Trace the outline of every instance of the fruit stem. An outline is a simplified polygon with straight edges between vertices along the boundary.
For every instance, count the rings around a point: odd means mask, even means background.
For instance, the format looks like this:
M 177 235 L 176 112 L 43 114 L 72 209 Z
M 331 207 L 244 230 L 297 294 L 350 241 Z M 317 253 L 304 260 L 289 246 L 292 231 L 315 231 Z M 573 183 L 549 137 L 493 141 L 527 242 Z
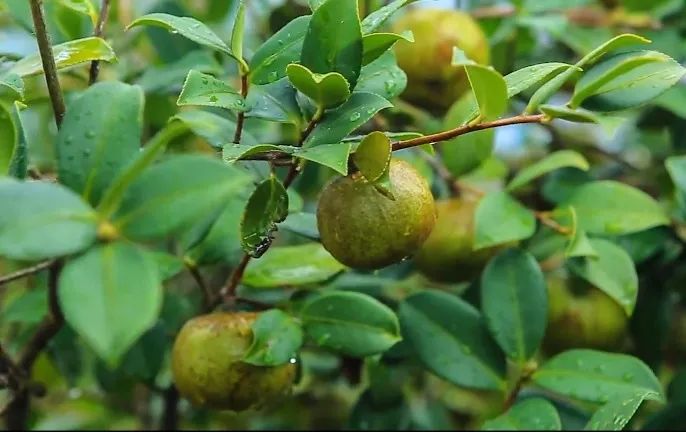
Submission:
M 42 0 L 31 0 L 30 4 L 33 22 L 46 82 L 47 85 L 57 127 L 61 126 L 66 110 L 59 80 L 57 74 L 57 69 L 45 22 L 42 6 Z
M 110 5 L 110 0 L 102 0 L 101 4 L 100 11 L 98 18 L 97 23 L 94 28 L 93 36 L 98 37 L 102 37 L 104 30 L 105 25 L 107 21 L 109 15 Z M 97 59 L 91 62 L 89 73 L 89 85 L 93 85 L 97 81 L 100 69 L 100 63 Z

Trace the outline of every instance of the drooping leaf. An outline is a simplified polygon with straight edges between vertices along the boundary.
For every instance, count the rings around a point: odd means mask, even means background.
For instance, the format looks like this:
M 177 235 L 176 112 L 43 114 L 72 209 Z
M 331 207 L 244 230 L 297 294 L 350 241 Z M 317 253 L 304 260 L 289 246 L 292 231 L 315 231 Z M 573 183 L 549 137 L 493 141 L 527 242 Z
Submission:
M 272 243 L 271 233 L 276 230 L 276 223 L 283 221 L 288 214 L 288 206 L 289 200 L 285 188 L 275 176 L 271 176 L 270 178 L 260 183 L 251 196 L 246 207 L 241 220 L 241 246 L 246 253 L 255 258 L 259 258 Z
M 141 335 L 154 324 L 162 306 L 162 286 L 155 261 L 145 251 L 134 245 L 123 242 L 116 242 L 96 247 L 67 263 L 60 275 L 58 297 L 67 323 L 82 336 L 99 356 L 111 365 L 115 365 Z
M 70 105 L 58 134 L 56 150 L 57 150 L 58 168 L 60 182 L 82 196 L 87 201 L 96 206 L 113 179 L 120 173 L 122 169 L 138 155 L 141 143 L 143 115 L 143 95 L 141 88 L 114 81 L 99 82 L 90 87 Z
M 470 388 L 492 390 L 503 390 L 505 385 L 505 358 L 489 334 L 483 319 L 477 310 L 459 298 L 446 293 L 435 291 L 427 291 L 411 296 L 402 302 L 399 309 L 399 316 L 402 327 L 403 335 L 412 346 L 422 363 L 431 371 L 440 377 L 454 384 Z
M 8 180 L 0 182 L 0 202 L 5 203 L 0 214 L 0 256 L 18 260 L 35 261 L 67 255 L 84 250 L 96 242 L 97 218 L 94 211 L 78 196 L 69 190 L 59 185 L 45 182 L 20 182 Z
M 306 334 L 318 345 L 356 357 L 363 357 L 383 352 L 401 340 L 398 319 L 391 309 L 373 298 L 364 294 L 351 292 L 329 292 L 316 297 L 305 304 L 300 314 Z
M 482 275 L 480 287 L 483 313 L 486 319 L 486 323 L 493 337 L 509 358 L 522 364 L 536 353 L 544 336 L 547 324 L 548 299 L 546 285 L 543 274 L 534 257 L 520 249 L 508 249 L 499 254 L 489 262 Z
M 292 317 L 277 309 L 261 312 L 256 321 L 252 324 L 253 342 L 243 358 L 244 362 L 258 366 L 276 366 L 288 363 L 294 360 L 303 342 L 303 331 L 300 325 Z
M 392 146 L 389 138 L 381 132 L 373 132 L 366 136 L 357 148 L 353 156 L 355 164 L 365 178 L 370 182 L 375 182 L 381 178 L 388 170 L 392 153 Z

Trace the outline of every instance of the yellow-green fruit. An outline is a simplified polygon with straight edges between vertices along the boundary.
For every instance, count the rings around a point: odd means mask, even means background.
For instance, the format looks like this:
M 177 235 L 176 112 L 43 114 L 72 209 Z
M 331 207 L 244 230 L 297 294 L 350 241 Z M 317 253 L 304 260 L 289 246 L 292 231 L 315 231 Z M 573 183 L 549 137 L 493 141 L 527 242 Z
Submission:
M 428 184 L 418 171 L 406 162 L 399 160 L 392 160 L 390 166 L 390 179 L 391 189 L 394 199 L 388 198 L 358 174 L 335 179 L 324 188 L 320 197 L 317 212 L 317 222 L 322 244 L 339 262 L 351 267 L 361 269 L 378 269 L 400 261 L 416 252 L 429 235 L 434 226 L 436 217 L 435 203 Z
M 548 352 L 554 353 L 573 348 L 589 348 L 603 350 L 611 350 L 619 348 L 624 338 L 627 326 L 628 319 L 622 307 L 614 300 L 602 291 L 583 280 L 555 273 L 547 276 L 548 296 L 549 305 L 548 316 L 548 325 L 545 338 L 545 347 Z
M 242 312 L 240 313 L 216 313 L 200 316 L 190 320 L 183 326 L 174 343 L 172 355 L 172 368 L 175 384 L 181 395 L 197 406 L 223 410 L 241 411 L 251 408 L 259 408 L 288 394 L 291 390 L 296 373 L 296 365 L 290 364 L 274 367 L 261 367 L 248 364 L 241 361 L 252 341 L 251 326 L 259 314 Z
M 454 283 L 468 281 L 478 276 L 491 257 L 497 252 L 499 248 L 489 248 L 477 250 L 473 250 L 474 242 L 474 217 L 478 201 L 477 199 L 465 197 L 440 201 L 436 203 L 437 213 L 436 226 L 414 259 L 418 270 L 427 277 L 438 282 Z
M 415 43 L 400 41 L 394 46 L 399 66 L 404 70 L 408 78 L 407 88 L 402 97 L 411 102 L 429 108 L 446 109 L 456 101 L 470 87 L 464 68 L 451 66 L 454 46 L 464 51 L 468 58 L 480 64 L 488 64 L 490 60 L 490 52 L 487 38 L 480 26 L 469 14 L 455 10 L 424 8 L 410 11 L 394 23 L 392 31 L 399 33 L 409 30 L 413 31 Z

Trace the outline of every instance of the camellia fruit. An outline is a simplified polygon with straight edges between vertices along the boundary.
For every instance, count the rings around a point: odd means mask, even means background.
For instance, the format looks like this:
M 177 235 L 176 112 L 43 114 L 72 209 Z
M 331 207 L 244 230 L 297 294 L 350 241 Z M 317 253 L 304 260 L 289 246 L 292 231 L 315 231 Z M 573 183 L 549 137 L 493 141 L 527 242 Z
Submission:
M 253 336 L 251 326 L 259 314 L 246 312 L 230 313 L 221 312 L 200 316 L 186 322 L 177 336 L 172 350 L 172 370 L 175 384 L 180 394 L 197 406 L 223 410 L 241 411 L 264 406 L 288 394 L 291 390 L 296 374 L 296 365 L 291 363 L 274 367 L 255 366 L 241 361 L 251 344 Z
M 349 176 L 336 178 L 324 188 L 320 197 L 317 212 L 317 222 L 322 244 L 337 260 L 348 266 L 359 269 L 378 269 L 403 260 L 416 252 L 429 235 L 435 225 L 436 215 L 435 203 L 428 184 L 418 171 L 408 163 L 400 160 L 392 160 L 390 164 L 390 179 L 392 199 L 382 193 L 358 173 Z
M 420 272 L 429 278 L 437 282 L 454 283 L 470 281 L 479 275 L 491 257 L 499 250 L 497 247 L 474 250 L 474 227 L 475 215 L 478 199 L 467 196 L 440 201 L 436 202 L 437 214 L 437 219 L 435 227 L 430 235 L 414 258 L 415 265 Z
M 544 344 L 546 350 L 551 353 L 555 353 L 572 348 L 586 348 L 604 350 L 610 350 L 617 349 L 623 341 L 627 327 L 628 319 L 622 307 L 604 292 L 582 279 L 558 272 L 554 272 L 546 276 L 548 291 L 548 324 Z
M 404 70 L 408 78 L 407 88 L 401 97 L 411 102 L 430 109 L 445 110 L 469 89 L 469 82 L 463 67 L 452 66 L 453 48 L 457 47 L 465 52 L 467 57 L 479 64 L 488 64 L 490 60 L 490 52 L 487 38 L 480 26 L 469 14 L 455 10 L 424 8 L 410 11 L 394 23 L 393 32 L 400 33 L 409 30 L 413 32 L 415 43 L 400 41 L 394 46 L 399 67 Z

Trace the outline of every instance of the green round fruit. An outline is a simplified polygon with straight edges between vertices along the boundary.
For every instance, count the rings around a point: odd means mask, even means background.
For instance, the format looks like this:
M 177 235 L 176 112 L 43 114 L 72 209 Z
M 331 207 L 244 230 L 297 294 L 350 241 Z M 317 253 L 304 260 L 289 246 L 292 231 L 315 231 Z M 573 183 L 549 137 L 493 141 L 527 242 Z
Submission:
M 436 203 L 437 217 L 436 225 L 430 235 L 414 258 L 415 264 L 420 272 L 436 282 L 454 283 L 470 281 L 479 275 L 491 257 L 497 252 L 500 248 L 488 248 L 474 251 L 474 218 L 478 200 L 473 198 L 465 197 L 440 201 Z
M 407 87 L 402 97 L 410 102 L 432 109 L 445 110 L 461 97 L 470 86 L 463 67 L 452 67 L 453 47 L 457 47 L 464 51 L 468 58 L 480 64 L 488 64 L 490 60 L 490 52 L 487 38 L 480 26 L 469 14 L 456 10 L 424 8 L 410 11 L 394 23 L 392 31 L 399 33 L 409 30 L 413 32 L 415 43 L 400 41 L 395 46 L 398 64 L 407 74 L 408 82 Z
M 628 320 L 624 310 L 618 303 L 602 291 L 582 279 L 555 273 L 547 276 L 548 298 L 549 305 L 548 314 L 548 324 L 544 344 L 547 351 L 553 353 L 575 348 L 587 348 L 603 350 L 613 350 L 619 348 L 625 336 Z
M 416 252 L 429 235 L 435 224 L 436 213 L 434 200 L 426 180 L 409 163 L 399 160 L 392 160 L 390 166 L 390 179 L 391 189 L 394 199 L 385 196 L 359 174 L 338 178 L 329 183 L 322 192 L 317 211 L 317 222 L 322 244 L 337 260 L 348 266 L 359 269 L 378 269 L 403 260 Z
M 259 314 L 253 313 L 242 312 L 238 313 L 216 313 L 200 316 L 190 320 L 183 326 L 176 338 L 172 353 L 172 370 L 175 384 L 180 394 L 197 406 L 223 410 L 241 411 L 264 406 L 288 394 L 291 390 L 296 374 L 296 364 L 290 364 L 274 367 L 261 367 L 248 364 L 241 361 L 252 342 L 252 333 L 251 326 Z

